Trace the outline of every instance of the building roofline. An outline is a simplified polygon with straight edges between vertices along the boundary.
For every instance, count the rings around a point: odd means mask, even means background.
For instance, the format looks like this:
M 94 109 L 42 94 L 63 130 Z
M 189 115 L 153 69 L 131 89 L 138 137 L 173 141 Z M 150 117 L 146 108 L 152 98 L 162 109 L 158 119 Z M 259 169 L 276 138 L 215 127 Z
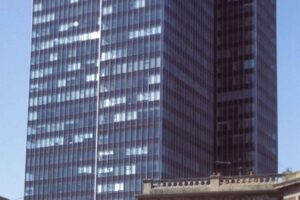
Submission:
M 266 190 L 246 191 L 241 190 L 237 191 L 214 191 L 202 192 L 182 193 L 171 193 L 173 194 L 168 193 L 160 194 L 156 193 L 148 194 L 141 194 L 135 196 L 139 198 L 140 199 L 146 199 L 156 197 L 217 197 L 227 195 L 235 196 L 254 195 L 265 194 L 277 196 L 280 196 L 281 193 L 277 190 L 271 189 L 266 189 Z

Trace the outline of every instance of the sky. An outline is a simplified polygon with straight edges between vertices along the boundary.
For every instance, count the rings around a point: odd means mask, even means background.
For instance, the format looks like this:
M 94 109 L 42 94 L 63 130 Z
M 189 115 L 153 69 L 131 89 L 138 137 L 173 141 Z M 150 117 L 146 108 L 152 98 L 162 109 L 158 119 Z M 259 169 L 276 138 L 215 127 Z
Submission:
M 26 133 L 27 107 L 28 99 L 29 77 L 30 44 L 31 26 L 31 1 L 25 0 L 0 0 L 0 92 L 0 133 L 0 196 L 4 196 L 13 200 L 23 196 L 25 163 Z M 300 72 L 300 0 L 277 0 L 277 31 L 278 36 L 277 40 L 278 54 L 278 92 L 279 158 L 279 172 L 289 169 L 294 170 L 300 170 Z

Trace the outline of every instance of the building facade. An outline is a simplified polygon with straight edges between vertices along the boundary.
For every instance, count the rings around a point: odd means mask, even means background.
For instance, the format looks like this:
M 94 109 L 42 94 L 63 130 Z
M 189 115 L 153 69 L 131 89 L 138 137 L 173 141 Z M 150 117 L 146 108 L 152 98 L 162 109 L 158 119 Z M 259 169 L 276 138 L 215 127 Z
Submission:
M 225 175 L 229 175 L 248 174 L 251 170 L 256 174 L 273 173 L 277 173 L 277 159 L 278 155 L 277 148 L 277 96 L 276 41 L 276 0 L 216 0 L 215 24 L 216 28 L 215 37 L 215 64 L 216 68 L 215 79 L 216 83 L 215 120 L 216 124 L 215 129 L 215 170 L 220 172 Z
M 33 0 L 32 38 L 26 160 L 25 200 L 46 199 L 59 200 L 132 199 L 141 191 L 142 179 L 162 179 L 207 176 L 213 171 L 213 167 L 224 174 L 244 174 L 252 171 L 256 174 L 277 172 L 276 48 L 276 4 L 275 0 L 191 0 L 187 1 L 179 0 Z
M 214 10 L 214 2 L 210 0 L 193 0 L 189 1 L 171 0 L 33 0 L 32 38 L 26 160 L 25 200 L 41 200 L 45 199 L 60 200 L 131 199 L 141 191 L 142 180 L 147 178 L 156 179 L 199 176 L 207 176 L 213 168 L 213 102 Z
M 178 199 L 185 200 L 296 200 L 300 199 L 300 172 L 295 172 L 295 173 L 271 175 L 259 176 L 224 176 L 214 175 L 207 178 L 179 179 L 154 181 L 155 180 L 145 180 L 143 186 L 143 190 L 142 194 L 137 196 L 137 200 L 173 200 Z

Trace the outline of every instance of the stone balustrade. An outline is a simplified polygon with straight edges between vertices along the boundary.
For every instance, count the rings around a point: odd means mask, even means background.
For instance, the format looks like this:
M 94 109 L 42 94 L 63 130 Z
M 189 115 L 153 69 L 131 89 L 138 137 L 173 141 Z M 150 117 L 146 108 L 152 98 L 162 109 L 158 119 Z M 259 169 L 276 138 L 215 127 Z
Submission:
M 210 179 L 208 178 L 202 178 L 194 179 L 190 178 L 192 179 L 184 179 L 166 180 L 152 181 L 152 188 L 161 187 L 174 187 L 191 186 L 205 186 L 210 185 Z
M 201 189 L 218 190 L 222 189 L 222 187 L 232 186 L 255 185 L 271 185 L 280 183 L 285 180 L 285 176 L 280 174 L 275 175 L 255 176 L 254 175 L 244 176 L 236 176 L 224 177 L 217 175 L 213 175 L 207 178 L 193 178 L 185 179 L 163 180 L 144 180 L 144 192 L 150 192 L 150 190 L 161 190 L 181 188 L 196 188 Z
M 277 175 L 256 176 L 246 176 L 228 177 L 220 177 L 220 185 L 233 184 L 274 184 L 283 182 L 285 180 L 285 176 L 280 174 L 275 174 Z
M 201 199 L 253 199 L 282 199 L 283 196 L 290 196 L 291 188 L 295 192 L 292 194 L 296 197 L 300 196 L 300 172 L 294 172 L 296 173 L 283 174 L 265 175 L 255 176 L 257 175 L 241 176 L 230 176 L 224 177 L 216 174 L 206 178 L 191 178 L 167 180 L 145 180 L 143 186 L 143 191 L 140 196 L 142 200 L 145 197 L 152 197 L 156 200 L 162 198 L 168 199 L 180 197 L 187 197 L 188 200 L 192 196 Z M 228 198 L 222 198 L 227 195 Z

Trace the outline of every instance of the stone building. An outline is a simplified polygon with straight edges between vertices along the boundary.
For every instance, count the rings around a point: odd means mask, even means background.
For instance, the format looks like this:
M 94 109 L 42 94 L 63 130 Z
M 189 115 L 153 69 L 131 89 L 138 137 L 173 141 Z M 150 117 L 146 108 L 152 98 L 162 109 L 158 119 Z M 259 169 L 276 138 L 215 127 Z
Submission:
M 188 179 L 164 180 L 159 181 L 145 180 L 143 186 L 143 191 L 142 195 L 136 196 L 138 200 L 209 200 L 282 200 L 300 200 L 300 170 L 299 172 L 288 174 L 284 174 L 260 176 L 241 176 L 223 177 L 218 175 L 214 175 L 208 178 Z
M 286 181 L 279 183 L 274 185 L 275 189 L 281 191 L 282 195 L 284 200 L 300 200 L 300 172 L 296 173 L 292 173 L 285 176 L 287 177 Z

